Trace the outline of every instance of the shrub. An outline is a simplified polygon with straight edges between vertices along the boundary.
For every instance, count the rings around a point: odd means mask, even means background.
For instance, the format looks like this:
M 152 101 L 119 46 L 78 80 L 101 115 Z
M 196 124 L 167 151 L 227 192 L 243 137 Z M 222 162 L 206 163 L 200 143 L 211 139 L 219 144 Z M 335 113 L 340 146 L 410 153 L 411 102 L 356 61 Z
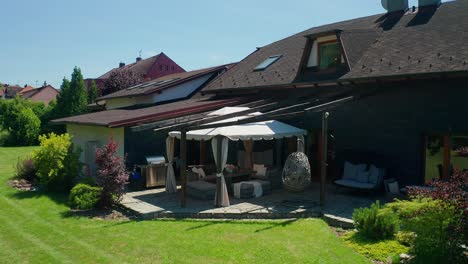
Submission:
M 74 150 L 70 135 L 66 134 L 58 135 L 51 133 L 50 135 L 39 136 L 40 148 L 33 152 L 33 157 L 34 165 L 37 170 L 37 175 L 41 184 L 49 190 L 64 191 L 69 191 L 73 184 L 74 179 L 79 176 L 81 165 L 79 161 L 80 149 Z
M 76 209 L 87 210 L 91 209 L 95 207 L 100 198 L 102 189 L 98 187 L 94 187 L 87 184 L 78 184 L 72 188 L 70 192 L 69 198 L 69 202 L 71 207 Z
M 403 230 L 415 233 L 410 252 L 416 257 L 412 260 L 416 263 L 460 263 L 465 256 L 459 239 L 453 239 L 461 236 L 454 231 L 454 226 L 459 220 L 461 213 L 452 205 L 440 200 L 436 200 L 429 198 L 413 198 L 412 200 L 406 201 L 397 201 L 386 205 L 397 213 L 401 220 Z
M 96 151 L 97 179 L 97 183 L 102 189 L 100 204 L 103 207 L 109 207 L 120 200 L 124 191 L 124 186 L 127 181 L 129 173 L 126 169 L 125 164 L 125 158 L 121 157 L 117 155 L 117 144 L 110 137 L 109 143 L 102 148 L 97 148 Z
M 39 135 L 41 124 L 40 120 L 33 111 L 32 109 L 28 108 L 24 108 L 18 112 L 16 117 L 16 121 L 11 131 L 11 135 L 16 139 L 16 145 L 33 145 L 37 143 L 37 139 Z
M 36 171 L 32 158 L 27 157 L 29 158 L 19 159 L 18 160 L 16 166 L 16 173 L 15 177 L 19 179 L 24 179 L 30 182 L 32 182 L 36 180 Z
M 354 224 L 357 230 L 363 235 L 369 238 L 374 239 L 380 239 L 391 238 L 399 229 L 399 223 L 397 215 L 390 210 L 386 210 L 381 207 L 379 201 L 377 201 L 368 208 L 359 208 L 354 211 L 353 216 Z
M 344 240 L 347 245 L 354 249 L 359 253 L 373 260 L 385 262 L 390 256 L 400 255 L 402 253 L 407 253 L 409 249 L 404 245 L 395 240 L 388 239 L 386 240 L 379 240 L 371 239 L 358 232 L 358 233 L 353 231 L 344 235 Z

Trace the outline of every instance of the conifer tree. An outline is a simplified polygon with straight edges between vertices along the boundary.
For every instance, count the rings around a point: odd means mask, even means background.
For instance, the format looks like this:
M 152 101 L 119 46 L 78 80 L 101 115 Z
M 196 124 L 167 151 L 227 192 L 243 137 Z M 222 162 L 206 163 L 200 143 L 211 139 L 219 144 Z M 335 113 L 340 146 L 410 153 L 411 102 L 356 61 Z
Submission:
M 90 86 L 88 90 L 88 104 L 94 103 L 96 99 L 98 96 L 98 91 L 97 86 L 94 80 L 92 80 Z
M 70 83 L 70 105 L 68 106 L 70 115 L 76 115 L 81 114 L 86 112 L 87 108 L 87 93 L 83 77 L 81 71 L 78 67 L 75 67 L 73 71 Z

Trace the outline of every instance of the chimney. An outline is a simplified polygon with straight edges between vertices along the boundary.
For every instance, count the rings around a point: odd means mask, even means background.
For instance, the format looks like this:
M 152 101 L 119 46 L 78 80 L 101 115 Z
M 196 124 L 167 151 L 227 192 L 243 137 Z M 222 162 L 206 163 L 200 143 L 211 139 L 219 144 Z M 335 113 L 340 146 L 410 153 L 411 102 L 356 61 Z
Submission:
M 119 68 L 121 68 L 125 66 L 125 63 L 124 62 L 120 62 L 119 64 Z
M 418 5 L 419 7 L 434 6 L 439 6 L 441 4 L 441 0 L 418 0 Z
M 408 10 L 408 0 L 381 0 L 381 3 L 384 9 L 386 9 L 388 12 L 389 13 L 401 11 L 406 11 L 407 8 Z M 418 0 L 421 1 L 423 0 Z
M 137 57 L 136 60 L 136 62 L 138 62 L 142 60 L 142 58 L 141 57 Z

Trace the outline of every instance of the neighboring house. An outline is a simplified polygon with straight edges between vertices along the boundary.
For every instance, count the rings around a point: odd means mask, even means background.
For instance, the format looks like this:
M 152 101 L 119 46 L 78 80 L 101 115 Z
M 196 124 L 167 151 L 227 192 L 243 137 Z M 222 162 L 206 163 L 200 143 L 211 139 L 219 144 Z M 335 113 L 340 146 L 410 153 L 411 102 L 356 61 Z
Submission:
M 22 98 L 38 102 L 42 102 L 46 105 L 48 105 L 51 101 L 56 99 L 56 98 L 59 93 L 59 91 L 50 85 L 47 85 L 42 87 L 34 89 L 32 89 L 24 90 L 31 86 L 28 86 L 22 90 L 18 93 Z
M 145 155 L 164 154 L 164 142 L 166 134 L 156 134 L 150 129 L 142 131 L 134 131 L 130 128 L 153 122 L 182 117 L 189 114 L 202 114 L 208 111 L 213 111 L 221 107 L 234 105 L 240 102 L 240 98 L 220 99 L 210 96 L 202 96 L 199 92 L 212 79 L 224 73 L 231 64 L 211 68 L 170 75 L 145 83 L 141 85 L 113 93 L 98 99 L 98 103 L 105 100 L 108 110 L 76 116 L 54 120 L 52 122 L 58 124 L 66 124 L 68 133 L 72 134 L 74 144 L 84 149 L 80 160 L 93 169 L 94 167 L 94 147 L 104 145 L 111 136 L 119 145 L 119 154 L 128 153 L 127 164 L 145 164 Z
M 103 88 L 105 81 L 110 77 L 112 73 L 121 69 L 125 69 L 131 71 L 139 76 L 146 81 L 162 77 L 163 76 L 176 73 L 182 73 L 186 71 L 165 54 L 163 52 L 159 54 L 146 59 L 142 59 L 141 57 L 137 57 L 135 62 L 127 65 L 123 62 L 119 63 L 119 67 L 111 70 L 105 73 L 99 77 L 94 79 L 90 78 L 84 80 L 88 88 L 92 80 L 94 80 L 99 88 Z
M 226 71 L 230 67 L 234 64 L 228 64 L 209 68 L 180 73 L 171 74 L 131 87 L 127 88 L 99 98 L 96 101 L 97 105 L 105 103 L 106 109 L 114 109 L 133 106 L 139 106 L 152 105 L 164 102 L 178 100 L 190 97 L 211 80 Z
M 387 177 L 397 179 L 401 186 L 407 184 L 420 184 L 437 177 L 446 177 L 450 168 L 468 169 L 468 159 L 459 154 L 468 144 L 468 108 L 464 107 L 468 92 L 468 1 L 462 0 L 447 2 L 419 0 L 419 7 L 409 9 L 404 0 L 400 6 L 396 5 L 387 13 L 312 28 L 258 49 L 207 86 L 203 92 L 220 96 L 240 96 L 255 93 L 265 98 L 281 94 L 286 98 L 290 95 L 309 92 L 309 102 L 328 97 L 343 98 L 347 96 L 359 97 L 366 93 L 371 95 L 346 103 L 329 110 L 330 153 L 329 170 L 334 177 L 340 177 L 344 160 L 357 160 L 375 162 L 379 166 L 387 169 Z M 286 121 L 292 124 L 309 130 L 307 152 L 313 168 L 320 163 L 320 148 L 321 114 L 304 111 L 303 115 Z
M 24 94 L 25 93 L 34 89 L 35 88 L 29 85 L 25 85 L 25 87 L 21 89 L 21 91 L 17 93 L 20 95 Z
M 6 99 L 11 99 L 15 97 L 23 88 L 23 87 L 16 85 L 4 85 L 3 90 L 4 95 L 2 96 Z

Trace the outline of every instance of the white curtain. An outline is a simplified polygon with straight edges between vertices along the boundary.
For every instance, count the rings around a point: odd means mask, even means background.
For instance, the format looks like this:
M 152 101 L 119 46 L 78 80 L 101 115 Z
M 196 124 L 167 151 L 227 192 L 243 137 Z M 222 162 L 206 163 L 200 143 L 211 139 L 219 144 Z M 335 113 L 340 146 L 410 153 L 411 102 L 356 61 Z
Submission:
M 304 136 L 301 136 L 297 137 L 297 152 L 303 152 L 304 154 L 305 150 L 305 145 Z
M 176 193 L 177 191 L 177 187 L 176 183 L 174 170 L 173 166 L 174 152 L 175 138 L 170 136 L 166 138 L 166 151 L 168 162 L 167 172 L 166 177 L 166 181 L 165 186 L 166 192 L 171 193 Z
M 226 165 L 228 152 L 228 138 L 224 137 L 220 140 L 221 144 L 218 144 L 218 137 L 216 137 L 211 140 L 213 154 L 217 168 L 217 175 L 220 179 L 221 185 L 217 184 L 217 187 L 215 197 L 215 206 L 226 207 L 230 206 L 229 197 L 224 176 L 223 171 Z M 218 160 L 218 148 L 221 148 L 221 160 Z

